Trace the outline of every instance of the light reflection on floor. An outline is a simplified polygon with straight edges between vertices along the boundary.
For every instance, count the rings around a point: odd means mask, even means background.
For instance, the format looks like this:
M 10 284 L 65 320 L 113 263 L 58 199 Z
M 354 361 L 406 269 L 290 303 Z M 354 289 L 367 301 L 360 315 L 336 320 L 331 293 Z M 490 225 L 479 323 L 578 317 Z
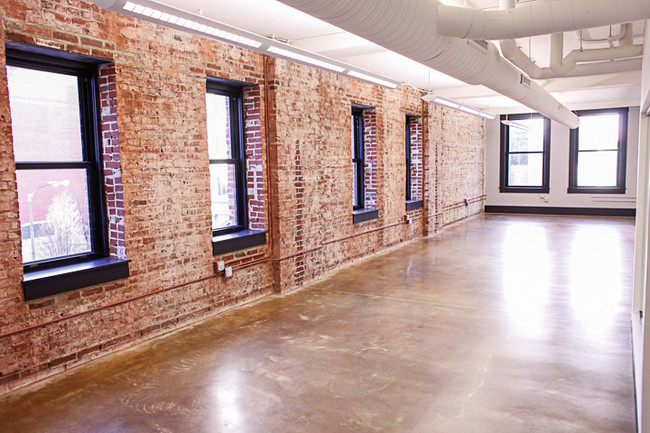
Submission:
M 503 264 L 503 292 L 506 304 L 506 309 L 512 322 L 513 328 L 520 334 L 530 337 L 542 337 L 545 331 L 545 326 L 541 319 L 546 312 L 550 280 L 553 270 L 551 266 L 550 254 L 545 227 L 531 222 L 520 222 L 507 226 L 502 244 Z
M 616 311 L 619 306 L 624 289 L 621 285 L 622 262 L 621 257 L 621 242 L 620 233 L 612 227 L 601 225 L 590 225 L 577 228 L 571 240 L 571 248 L 568 260 L 568 265 L 571 269 L 569 282 L 570 304 L 575 317 L 583 326 L 586 332 L 597 338 L 608 331 L 616 316 Z

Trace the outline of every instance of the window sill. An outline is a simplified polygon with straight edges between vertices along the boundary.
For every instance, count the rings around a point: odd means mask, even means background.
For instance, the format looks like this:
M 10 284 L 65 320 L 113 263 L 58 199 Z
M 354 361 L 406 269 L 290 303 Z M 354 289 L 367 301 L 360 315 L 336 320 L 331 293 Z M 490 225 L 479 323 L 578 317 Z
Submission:
M 378 209 L 374 208 L 362 208 L 364 209 L 353 210 L 353 224 L 355 224 L 371 220 L 378 218 Z
M 499 190 L 500 193 L 549 193 L 549 187 L 507 187 L 501 186 Z
M 573 193 L 596 194 L 625 194 L 625 188 L 615 187 L 568 187 L 567 192 L 571 194 Z
M 25 273 L 22 283 L 26 302 L 27 301 L 94 285 L 129 277 L 129 260 L 108 257 L 60 267 L 34 271 Z
M 265 244 L 266 242 L 266 231 L 260 230 L 243 230 L 223 235 L 214 236 L 212 241 L 213 251 L 213 255 L 217 255 L 239 250 Z
M 407 200 L 406 203 L 406 211 L 409 211 L 421 208 L 423 207 L 423 200 Z

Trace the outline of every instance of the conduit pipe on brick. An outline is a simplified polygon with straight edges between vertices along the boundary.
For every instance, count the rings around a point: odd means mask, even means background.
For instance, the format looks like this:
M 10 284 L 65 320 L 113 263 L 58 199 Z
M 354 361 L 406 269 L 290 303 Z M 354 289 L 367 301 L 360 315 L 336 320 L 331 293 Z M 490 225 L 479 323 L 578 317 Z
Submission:
M 468 41 L 455 38 L 441 37 L 437 32 L 438 3 L 431 0 L 405 0 L 401 1 L 387 0 L 279 0 L 283 3 L 323 20 L 418 62 L 472 85 L 483 85 L 528 107 L 570 128 L 577 128 L 580 119 L 539 86 L 502 58 L 494 44 L 482 41 Z
M 502 40 L 543 35 L 631 22 L 650 18 L 650 1 L 646 0 L 558 0 L 541 2 L 526 6 L 494 11 L 489 11 L 438 4 L 436 21 L 439 34 L 445 36 L 465 39 Z

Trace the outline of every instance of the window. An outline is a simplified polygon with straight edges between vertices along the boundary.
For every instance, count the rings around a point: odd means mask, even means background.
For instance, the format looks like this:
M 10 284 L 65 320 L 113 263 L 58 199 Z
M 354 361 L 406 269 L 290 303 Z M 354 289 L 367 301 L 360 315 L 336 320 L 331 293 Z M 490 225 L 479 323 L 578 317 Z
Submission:
M 108 257 L 107 217 L 103 191 L 102 152 L 98 131 L 98 106 L 97 83 L 98 65 L 85 60 L 72 59 L 70 55 L 56 57 L 7 49 L 7 73 L 22 239 L 22 257 L 25 270 L 24 286 L 26 300 L 113 280 L 128 276 L 128 262 L 124 260 L 96 260 Z M 79 264 L 83 264 L 85 277 L 79 278 Z M 105 270 L 117 265 L 118 270 Z
M 240 88 L 227 86 L 219 83 L 208 81 L 208 91 L 206 95 L 207 115 L 208 147 L 210 167 L 212 225 L 213 235 L 231 232 L 246 228 L 246 209 L 244 174 L 244 159 L 242 119 L 242 94 Z
M 357 106 L 353 105 L 351 115 L 351 141 L 354 185 L 353 186 L 353 224 L 378 218 L 377 201 L 377 156 L 376 133 L 376 113 L 372 107 Z
M 100 228 L 102 223 L 96 219 L 99 213 L 92 210 L 102 206 L 96 198 L 100 197 L 99 178 L 94 132 L 96 128 L 93 118 L 93 91 L 94 81 L 90 72 L 83 70 L 52 70 L 48 68 L 39 68 L 36 64 L 18 66 L 9 59 L 7 70 L 17 182 L 18 183 L 20 216 L 23 235 L 28 241 L 23 243 L 23 263 L 33 268 L 51 261 L 103 252 L 103 239 Z
M 363 124 L 363 110 L 353 107 L 351 117 L 351 125 L 352 129 L 351 134 L 352 158 L 353 168 L 353 209 L 357 210 L 365 207 L 364 178 L 364 146 L 363 133 L 364 129 Z
M 538 114 L 517 114 L 513 115 L 501 116 L 501 159 L 500 192 L 549 193 L 550 147 L 550 120 Z
M 580 119 L 580 127 L 570 131 L 570 148 L 569 193 L 625 193 L 625 165 L 626 153 L 628 108 L 616 109 L 592 110 L 578 112 Z
M 405 136 L 406 174 L 406 194 L 407 210 L 411 210 L 419 208 L 423 206 L 422 195 L 422 136 L 422 131 L 421 120 L 418 116 L 406 115 Z
M 210 177 L 213 253 L 216 255 L 266 243 L 266 234 L 264 227 L 262 196 L 263 192 L 260 120 L 260 97 L 258 88 L 244 83 L 208 79 L 206 89 L 206 115 Z M 250 166 L 247 171 L 245 155 L 248 150 L 250 154 Z M 251 211 L 254 215 L 250 218 L 248 210 L 249 198 L 251 202 Z M 256 125 L 244 130 L 244 124 Z M 248 177 L 251 183 L 246 182 Z

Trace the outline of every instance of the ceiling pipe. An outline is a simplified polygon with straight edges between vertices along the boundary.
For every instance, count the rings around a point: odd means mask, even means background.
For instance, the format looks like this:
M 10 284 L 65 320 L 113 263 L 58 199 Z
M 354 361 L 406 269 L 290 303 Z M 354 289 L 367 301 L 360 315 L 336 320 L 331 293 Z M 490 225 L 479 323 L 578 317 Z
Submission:
M 542 68 L 535 64 L 529 56 L 525 55 L 513 39 L 500 40 L 500 46 L 503 56 L 524 72 L 534 79 L 551 79 L 563 77 L 573 77 L 625 72 L 641 69 L 641 59 L 615 60 L 619 59 L 642 56 L 643 45 L 632 46 L 632 24 L 626 24 L 622 29 L 621 46 L 614 48 L 583 50 L 575 50 L 571 52 L 563 59 L 564 33 L 555 33 L 551 35 L 550 67 Z M 500 9 L 513 9 L 515 5 L 515 0 L 500 0 Z M 577 62 L 592 62 L 610 60 L 607 62 L 602 62 L 578 65 Z
M 436 30 L 438 2 L 429 0 L 355 0 L 279 0 L 283 3 L 323 20 L 418 62 L 472 85 L 481 84 L 530 108 L 570 128 L 577 128 L 580 119 L 539 86 L 502 58 L 495 45 L 484 41 L 468 41 L 440 36 Z
M 634 71 L 641 69 L 641 55 L 644 47 L 639 45 L 611 48 L 588 50 L 572 50 L 563 60 L 561 50 L 562 34 L 553 34 L 551 42 L 551 62 L 550 67 L 543 68 L 538 66 L 524 53 L 519 48 L 514 40 L 506 40 L 500 41 L 501 51 L 504 57 L 510 61 L 533 79 L 539 80 L 566 77 L 574 77 Z M 556 47 L 559 39 L 560 49 Z M 577 62 L 592 62 L 581 64 Z
M 578 62 L 612 61 L 622 59 L 639 58 L 643 53 L 643 45 L 630 45 L 621 47 L 585 50 L 573 50 L 559 63 L 552 62 L 550 66 L 551 70 L 560 76 L 566 76 L 576 68 Z
M 532 5 L 495 11 L 486 11 L 470 8 L 463 8 L 438 4 L 437 17 L 439 35 L 465 39 L 502 40 L 543 35 L 637 21 L 650 18 L 650 1 L 646 0 L 558 0 L 537 3 Z

